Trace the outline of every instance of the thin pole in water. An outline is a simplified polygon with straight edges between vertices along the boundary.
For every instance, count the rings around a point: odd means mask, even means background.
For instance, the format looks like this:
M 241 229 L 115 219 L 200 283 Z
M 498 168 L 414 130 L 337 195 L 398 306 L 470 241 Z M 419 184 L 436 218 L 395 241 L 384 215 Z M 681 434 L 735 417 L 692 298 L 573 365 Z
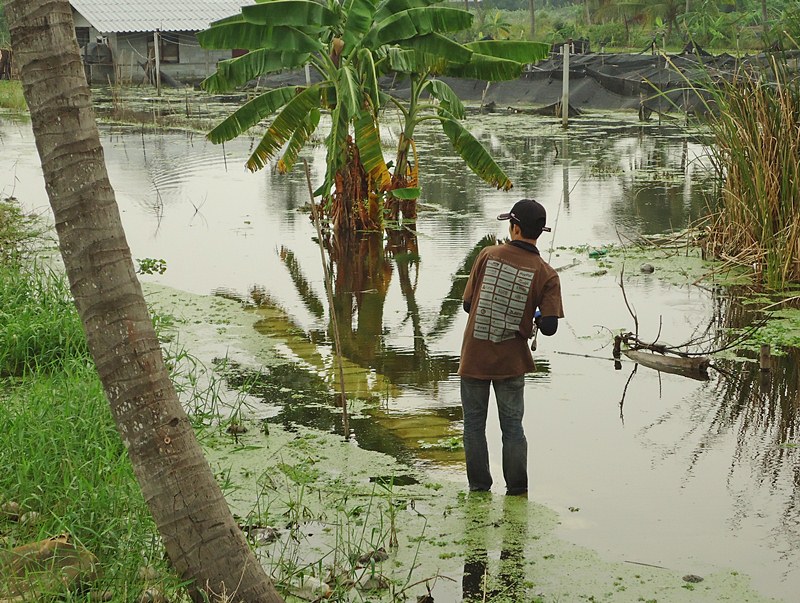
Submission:
M 157 96 L 161 96 L 161 82 L 160 65 L 161 61 L 160 52 L 160 30 L 156 30 L 154 33 L 154 52 L 155 74 L 155 80 L 157 92 Z
M 570 51 L 570 43 L 565 43 L 563 47 L 562 87 L 561 118 L 562 116 L 562 127 L 566 128 L 568 125 L 569 101 L 569 73 Z
M 330 273 L 326 261 L 319 216 L 313 193 L 308 162 L 304 158 L 304 167 L 310 199 L 312 219 L 315 225 L 322 263 L 325 286 L 331 320 L 331 326 L 333 330 L 334 346 L 334 351 L 338 366 L 341 399 L 342 405 L 342 420 L 345 439 L 349 439 L 349 419 L 347 405 L 346 389 L 344 379 L 343 364 L 337 318 L 335 311 Z

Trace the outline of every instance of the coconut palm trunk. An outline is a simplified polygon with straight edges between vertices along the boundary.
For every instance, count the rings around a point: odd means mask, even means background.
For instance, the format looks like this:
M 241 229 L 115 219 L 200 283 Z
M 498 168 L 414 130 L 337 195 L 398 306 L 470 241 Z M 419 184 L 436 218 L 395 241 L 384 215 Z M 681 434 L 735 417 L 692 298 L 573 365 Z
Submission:
M 229 602 L 282 602 L 237 527 L 201 449 L 164 366 L 161 351 L 135 271 L 108 174 L 75 36 L 70 4 L 67 0 L 12 0 L 5 6 L 15 55 L 22 81 L 66 270 L 93 357 L 120 434 L 175 571 L 190 583 L 189 591 L 193 601 L 217 601 L 224 592 Z

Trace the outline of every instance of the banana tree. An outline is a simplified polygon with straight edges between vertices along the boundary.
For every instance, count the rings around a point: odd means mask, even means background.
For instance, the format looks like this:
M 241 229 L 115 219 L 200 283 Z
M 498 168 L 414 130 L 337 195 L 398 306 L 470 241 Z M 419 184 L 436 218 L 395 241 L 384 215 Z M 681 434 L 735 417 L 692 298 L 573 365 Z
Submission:
M 512 182 L 488 151 L 461 123 L 465 116 L 465 107 L 451 87 L 438 76 L 496 81 L 515 79 L 519 77 L 525 65 L 545 58 L 549 52 L 549 45 L 525 41 L 497 40 L 478 41 L 460 45 L 447 39 L 448 50 L 436 55 L 408 44 L 386 50 L 390 71 L 407 75 L 411 83 L 410 97 L 407 102 L 391 99 L 403 115 L 404 130 L 399 138 L 392 181 L 386 200 L 389 220 L 397 220 L 401 212 L 404 218 L 413 220 L 416 216 L 417 176 L 417 157 L 411 162 L 410 154 L 415 153 L 414 134 L 417 126 L 426 121 L 438 121 L 455 150 L 473 172 L 489 184 L 503 190 L 511 189 Z M 443 61 L 439 59 L 442 55 L 448 57 Z
M 413 144 L 412 134 L 428 105 L 419 101 L 426 91 L 441 101 L 436 117 L 470 167 L 480 166 L 486 174 L 493 172 L 485 151 L 477 152 L 476 142 L 458 123 L 464 108 L 449 88 L 430 79 L 434 74 L 501 79 L 518 76 L 524 63 L 544 57 L 543 45 L 515 42 L 458 44 L 446 36 L 470 28 L 474 16 L 466 10 L 438 5 L 441 0 L 331 0 L 326 3 L 309 0 L 257 0 L 256 4 L 243 7 L 240 14 L 216 22 L 197 35 L 202 47 L 216 49 L 243 48 L 249 51 L 246 55 L 219 63 L 216 72 L 202 83 L 208 92 L 226 92 L 266 74 L 308 65 L 318 73 L 317 82 L 304 86 L 287 86 L 265 91 L 236 110 L 207 134 L 217 144 L 234 138 L 270 118 L 267 128 L 245 165 L 254 172 L 276 158 L 279 172 L 291 171 L 302 148 L 320 127 L 322 113 L 329 114 L 330 127 L 326 140 L 327 169 L 324 182 L 317 192 L 326 202 L 328 214 L 338 234 L 379 227 L 381 222 L 381 200 L 392 190 L 395 198 L 416 198 L 419 192 L 408 177 L 408 148 Z M 393 71 L 407 73 L 415 82 L 416 90 L 403 110 L 406 122 L 392 173 L 385 162 L 379 129 L 380 112 L 390 102 L 402 106 L 380 90 L 379 78 Z M 508 188 L 507 179 L 479 174 L 496 185 Z

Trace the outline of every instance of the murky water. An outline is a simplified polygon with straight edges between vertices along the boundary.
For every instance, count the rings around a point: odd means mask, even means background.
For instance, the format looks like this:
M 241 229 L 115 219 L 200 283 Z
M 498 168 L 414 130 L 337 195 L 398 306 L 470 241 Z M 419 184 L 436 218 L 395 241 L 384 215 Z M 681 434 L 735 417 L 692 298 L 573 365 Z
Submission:
M 507 234 L 495 217 L 520 197 L 534 196 L 548 207 L 553 232 L 539 242 L 544 256 L 556 267 L 578 264 L 561 272 L 566 316 L 555 338 L 538 338 L 537 372 L 528 377 L 526 426 L 533 498 L 560 512 L 562 536 L 600 551 L 607 559 L 655 565 L 694 575 L 726 567 L 752 575 L 759 591 L 791 602 L 800 588 L 800 478 L 798 474 L 798 355 L 779 364 L 771 384 L 760 385 L 757 366 L 729 361 L 705 383 L 626 364 L 617 372 L 610 361 L 611 331 L 634 328 L 619 287 L 619 262 L 611 268 L 582 249 L 682 228 L 702 213 L 713 174 L 700 143 L 677 126 L 641 125 L 628 115 L 582 118 L 566 133 L 554 121 L 528 116 L 499 114 L 471 118 L 473 131 L 491 147 L 516 184 L 511 193 L 492 191 L 464 169 L 441 133 L 420 134 L 422 197 L 416 253 L 384 257 L 381 244 L 358 250 L 369 269 L 342 268 L 336 294 L 350 393 L 380 397 L 380 408 L 352 428 L 361 446 L 388 449 L 399 457 L 423 464 L 442 479 L 463 480 L 461 454 L 450 445 L 461 433 L 457 365 L 464 319 L 457 298 L 465 264 L 484 236 Z M 261 309 L 260 331 L 286 338 L 281 351 L 327 377 L 334 373 L 328 346 L 328 322 L 320 259 L 311 222 L 301 209 L 309 200 L 301 169 L 286 177 L 269 170 L 250 175 L 241 167 L 251 141 L 239 140 L 221 149 L 187 133 L 142 133 L 140 128 L 104 127 L 102 133 L 108 165 L 134 258 L 164 258 L 166 274 L 147 278 L 198 294 L 222 291 L 243 297 L 265 296 L 281 309 Z M 625 290 L 638 315 L 641 337 L 681 343 L 736 317 L 722 294 L 680 278 L 690 260 L 677 250 L 650 275 L 642 274 L 634 257 L 625 265 Z M 3 120 L 0 130 L 3 158 L 0 191 L 47 212 L 47 203 L 29 125 Z M 313 412 L 283 411 L 281 422 L 316 420 L 319 427 L 336 430 L 338 417 L 317 408 Z M 500 482 L 499 426 L 490 414 L 493 471 Z M 321 178 L 324 162 L 321 148 L 307 154 L 315 183 Z M 658 277 L 669 270 L 669 283 Z

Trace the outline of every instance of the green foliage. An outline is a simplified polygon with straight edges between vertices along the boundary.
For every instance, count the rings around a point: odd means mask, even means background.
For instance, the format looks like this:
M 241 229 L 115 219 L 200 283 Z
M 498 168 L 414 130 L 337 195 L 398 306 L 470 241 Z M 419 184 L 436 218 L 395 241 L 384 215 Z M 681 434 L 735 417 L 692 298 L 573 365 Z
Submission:
M 76 359 L 82 362 L 88 361 L 88 349 L 81 322 L 77 314 L 66 280 L 48 269 L 36 266 L 29 269 L 17 266 L 2 266 L 0 270 L 0 376 L 21 376 L 43 372 L 57 372 Z
M 27 104 L 24 98 L 21 82 L 14 80 L 0 80 L 0 108 L 9 109 L 20 112 L 27 111 Z
M 250 48 L 249 55 L 220 63 L 218 71 L 202 84 L 207 91 L 220 92 L 238 86 L 260 75 L 307 64 L 319 74 L 320 81 L 308 87 L 284 88 L 265 92 L 246 103 L 209 133 L 209 139 L 216 143 L 232 139 L 269 118 L 269 124 L 246 164 L 251 171 L 263 168 L 287 148 L 277 168 L 284 173 L 292 168 L 304 144 L 312 138 L 323 112 L 331 114 L 331 129 L 326 139 L 327 167 L 325 182 L 317 193 L 330 199 L 335 188 L 343 186 L 336 175 L 353 169 L 352 142 L 357 145 L 361 167 L 368 173 L 370 193 L 381 194 L 393 188 L 414 188 L 415 182 L 406 182 L 407 156 L 415 127 L 421 119 L 438 119 L 470 168 L 492 185 L 508 189 L 509 180 L 477 140 L 462 132 L 463 127 L 456 123 L 464 116 L 449 92 L 444 115 L 432 105 L 420 101 L 425 82 L 439 74 L 496 81 L 518 77 L 524 65 L 545 57 L 549 49 L 543 44 L 509 40 L 486 43 L 460 44 L 449 37 L 472 26 L 473 16 L 469 11 L 441 4 L 441 0 L 348 0 L 341 4 L 333 2 L 326 7 L 311 0 L 268 0 L 244 8 L 241 14 L 215 23 L 197 37 L 206 48 Z M 388 102 L 401 106 L 405 122 L 393 179 L 383 155 L 379 124 L 382 111 Z M 414 93 L 407 105 L 382 93 L 378 78 L 396 71 L 409 75 Z M 505 27 L 498 14 L 494 24 Z M 353 198 L 354 206 L 366 200 Z
M 93 365 L 73 361 L 60 372 L 4 387 L 6 394 L 0 408 L 0 462 L 4 468 L 0 475 L 0 490 L 3 500 L 16 502 L 24 512 L 34 514 L 37 520 L 17 523 L 0 521 L 0 531 L 12 546 L 26 544 L 64 532 L 98 558 L 101 578 L 93 586 L 96 591 L 114 593 L 112 601 L 134 600 L 146 587 L 139 574 L 142 567 L 151 566 L 156 570 L 150 586 L 173 591 L 177 583 L 166 568 L 158 538 L 112 418 Z
M 24 214 L 16 200 L 12 198 L 0 198 L 0 265 L 9 266 L 15 266 L 26 257 L 35 243 L 41 244 L 41 231 L 43 227 L 33 216 Z

